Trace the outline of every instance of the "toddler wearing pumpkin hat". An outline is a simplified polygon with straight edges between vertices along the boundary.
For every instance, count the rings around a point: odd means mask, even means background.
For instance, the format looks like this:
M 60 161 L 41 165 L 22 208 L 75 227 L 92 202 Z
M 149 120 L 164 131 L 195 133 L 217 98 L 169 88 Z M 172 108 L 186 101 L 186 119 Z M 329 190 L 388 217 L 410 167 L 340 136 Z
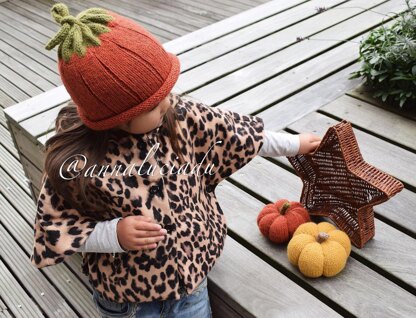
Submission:
M 57 3 L 51 9 L 52 16 L 62 27 L 45 47 L 50 50 L 58 45 L 58 68 L 63 83 L 71 98 L 68 104 L 62 107 L 56 119 L 56 134 L 46 142 L 45 169 L 37 205 L 37 214 L 34 226 L 34 244 L 30 262 L 38 268 L 59 264 L 76 252 L 83 252 L 82 272 L 87 275 L 93 291 L 92 299 L 97 310 L 104 316 L 130 317 L 136 315 L 142 317 L 212 317 L 207 288 L 207 276 L 222 252 L 227 231 L 225 219 L 214 192 L 216 185 L 251 161 L 256 155 L 269 156 L 291 156 L 301 153 L 311 153 L 319 144 L 320 138 L 312 134 L 292 135 L 265 130 L 261 117 L 242 114 L 207 105 L 188 96 L 177 94 L 172 90 L 179 76 L 180 64 L 178 57 L 166 51 L 158 40 L 139 24 L 114 12 L 101 8 L 90 8 L 73 17 L 65 4 Z M 196 172 L 195 168 L 207 167 L 203 173 Z

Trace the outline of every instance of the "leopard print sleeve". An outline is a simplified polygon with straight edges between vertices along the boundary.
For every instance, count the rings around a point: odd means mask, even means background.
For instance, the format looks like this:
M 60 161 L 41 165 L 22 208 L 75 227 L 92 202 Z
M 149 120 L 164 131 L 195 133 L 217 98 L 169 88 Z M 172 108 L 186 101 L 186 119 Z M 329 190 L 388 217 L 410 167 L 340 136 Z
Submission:
M 196 163 L 204 162 L 202 165 L 205 178 L 207 184 L 216 185 L 250 162 L 259 152 L 264 142 L 265 134 L 263 119 L 257 116 L 241 114 L 228 110 L 224 110 L 218 107 L 212 107 L 200 102 L 193 101 L 192 103 L 187 102 L 189 114 L 187 120 L 187 124 L 194 148 Z M 210 169 L 206 169 L 207 165 L 210 165 Z
M 54 189 L 46 176 L 45 180 L 40 191 L 37 203 L 37 212 L 33 228 L 34 232 L 34 241 L 33 250 L 30 257 L 31 263 L 38 268 L 58 264 L 62 262 L 68 257 L 76 252 L 79 247 L 84 243 L 93 230 L 98 221 L 90 217 L 86 217 L 82 215 L 75 209 L 58 193 Z

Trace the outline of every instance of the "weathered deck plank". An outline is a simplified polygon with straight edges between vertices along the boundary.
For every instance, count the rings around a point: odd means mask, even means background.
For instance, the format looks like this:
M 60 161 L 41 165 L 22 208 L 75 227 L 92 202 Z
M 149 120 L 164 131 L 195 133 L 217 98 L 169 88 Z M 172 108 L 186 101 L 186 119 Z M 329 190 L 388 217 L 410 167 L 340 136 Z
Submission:
M 10 265 L 15 264 L 24 264 L 14 271 L 23 283 L 26 289 L 30 291 L 32 296 L 42 307 L 49 306 L 50 317 L 55 317 L 59 311 L 59 306 L 53 304 L 54 299 L 62 302 L 60 306 L 67 308 L 68 299 L 77 312 L 81 313 L 81 317 L 86 317 L 90 315 L 97 317 L 96 311 L 90 298 L 91 296 L 90 288 L 85 285 L 88 281 L 79 277 L 84 276 L 79 270 L 79 263 L 71 269 L 78 275 L 76 275 L 64 264 L 45 268 L 40 271 L 35 268 L 30 262 L 27 262 L 28 256 L 32 251 L 33 237 L 33 230 L 32 226 L 36 211 L 32 208 L 31 210 L 27 210 L 26 213 L 31 214 L 30 223 L 26 221 L 5 201 L 5 197 L 1 196 L 0 201 L 8 210 L 0 216 L 1 224 L 8 228 L 10 232 L 15 233 L 14 237 L 6 237 L 1 240 L 5 245 L 1 247 L 7 255 L 2 255 L 3 259 Z M 59 297 L 55 299 L 57 292 L 62 294 L 64 298 Z M 47 281 L 43 276 L 42 272 L 48 279 Z M 49 286 L 49 280 L 54 284 Z M 22 251 L 17 244 L 23 247 Z M 45 303 L 52 301 L 52 304 Z M 46 294 L 41 295 L 42 291 Z M 16 253 L 12 252 L 16 249 Z M 34 272 L 36 275 L 32 276 Z
M 9 152 L 7 150 L 3 145 L 0 145 L 0 158 L 2 158 L 2 168 L 13 178 L 14 182 L 18 184 L 29 194 L 29 189 L 26 182 L 25 183 L 25 178 L 26 178 L 23 172 L 23 168 L 20 162 Z
M 31 70 L 37 74 L 41 74 L 40 77 L 47 78 L 51 82 L 55 84 L 61 83 L 60 79 L 57 73 L 57 68 L 52 66 L 51 60 L 45 55 L 40 55 L 37 51 L 30 47 L 18 41 L 13 40 L 13 38 L 9 38 L 10 43 L 12 41 L 14 46 L 2 41 L 0 43 L 2 51 L 15 60 L 24 65 Z M 41 57 L 39 59 L 36 57 Z
M 11 318 L 13 317 L 11 312 L 7 306 L 0 297 L 0 317 L 5 318 Z M 7 285 L 9 286 L 12 284 Z
M 26 96 L 25 95 L 25 99 L 27 95 L 31 96 L 35 96 L 43 91 L 41 89 L 30 82 L 10 68 L 5 66 L 2 61 L 1 63 L 0 61 L 0 72 L 5 79 L 11 83 L 19 83 L 19 90 L 22 90 Z M 1 37 L 1 33 L 0 31 L 0 35 Z
M 12 138 L 9 131 L 8 132 L 7 128 L 2 125 L 0 125 L 0 143 L 8 150 L 6 151 L 10 152 L 18 161 L 19 159 L 18 153 L 12 140 Z
M 320 109 L 320 112 L 326 115 L 340 119 L 342 118 L 348 120 L 354 125 L 359 127 L 360 129 L 368 131 L 378 136 L 388 139 L 388 141 L 408 148 L 416 152 L 416 141 L 415 137 L 416 129 L 416 122 L 407 118 L 378 107 L 359 100 L 347 95 L 345 95 L 325 106 Z
M 173 40 L 165 44 L 166 49 L 178 55 L 198 46 L 204 44 L 228 34 L 236 31 L 242 28 L 278 13 L 283 12 L 294 7 L 303 2 L 302 0 L 288 0 L 283 3 L 278 0 L 274 0 L 246 11 L 242 14 L 235 15 L 218 22 L 205 27 L 204 29 L 197 30 L 179 38 Z
M 17 40 L 22 41 L 27 44 L 31 47 L 35 49 L 39 47 L 39 45 L 43 45 L 47 43 L 48 38 L 37 32 L 14 20 L 12 25 L 6 23 L 2 20 L 0 24 L 2 31 L 13 37 L 15 42 Z M 42 53 L 52 59 L 55 59 L 56 52 L 51 51 L 47 50 L 43 50 Z
M 224 252 L 217 262 L 209 277 L 213 284 L 212 289 L 216 290 L 220 289 L 221 293 L 222 299 L 228 303 L 232 301 L 243 305 L 244 312 L 239 313 L 245 317 L 277 317 L 281 315 L 285 317 L 337 317 L 340 315 L 293 282 L 284 275 L 238 243 L 232 238 L 227 236 L 225 240 Z M 281 293 L 283 285 L 286 292 Z M 250 278 L 256 277 L 255 281 Z M 257 283 L 261 281 L 261 286 Z M 233 295 L 231 300 L 229 295 Z
M 12 313 L 16 317 L 44 317 L 38 306 L 33 301 L 30 297 L 21 286 L 10 271 L 6 266 L 3 260 L 0 260 L 0 289 L 3 300 L 7 306 L 8 310 L 7 311 L 10 318 Z
M 286 253 L 286 246 L 273 244 L 260 235 L 256 222 L 256 217 L 264 204 L 226 181 L 216 189 L 218 199 L 226 215 L 232 236 L 244 241 L 246 246 L 253 249 L 273 266 L 284 272 L 289 276 L 295 276 L 314 289 L 318 298 L 332 301 L 342 308 L 342 313 L 364 317 L 370 312 L 376 317 L 402 317 L 411 316 L 414 311 L 414 296 L 376 272 L 354 258 L 350 257 L 344 270 L 334 278 L 309 279 L 304 277 L 296 268 L 289 263 Z M 280 194 L 275 193 L 273 199 L 284 197 Z M 285 187 L 272 187 L 277 191 Z M 291 192 L 291 197 L 297 192 Z M 272 188 L 268 182 L 267 187 Z M 388 306 L 380 305 L 381 304 L 388 304 Z M 288 184 L 285 179 L 284 184 Z M 394 299 L 390 295 L 395 295 Z
M 2 10 L 0 10 L 0 14 L 2 29 L 6 32 L 11 35 L 19 33 L 22 33 L 27 35 L 43 44 L 43 43 L 47 43 L 49 39 L 49 37 L 42 33 L 41 33 L 33 28 L 30 27 L 18 20 L 11 18 L 10 16 L 4 15 Z
M 127 4 L 133 6 L 138 6 L 144 10 L 147 15 L 156 19 L 161 19 L 165 21 L 165 22 L 178 23 L 177 19 L 175 17 L 179 15 L 183 18 L 182 21 L 186 21 L 186 24 L 193 26 L 193 30 L 201 28 L 216 21 L 208 16 L 199 15 L 197 16 L 189 12 L 182 9 L 175 7 L 174 1 L 168 4 L 161 1 L 154 1 L 150 0 L 140 1 L 140 4 L 132 3 L 128 0 L 122 0 L 123 4 Z
M 373 267 L 381 268 L 411 287 L 416 295 L 416 278 L 412 264 L 416 263 L 416 248 L 415 239 L 390 226 L 379 220 L 376 220 L 376 236 L 366 244 L 365 248 L 359 249 L 353 246 L 353 251 L 358 255 L 366 259 L 368 264 L 372 264 Z M 302 187 L 302 182 L 294 173 L 281 168 L 267 160 L 260 158 L 256 158 L 248 166 L 232 176 L 232 180 L 234 180 L 254 193 L 269 201 L 275 202 L 279 198 L 289 198 L 295 201 L 299 201 Z M 395 212 L 400 215 L 405 215 L 409 209 L 413 208 L 416 203 L 413 203 L 401 212 L 397 211 Z M 416 221 L 413 221 L 409 226 L 416 230 Z M 267 186 L 274 183 L 286 185 L 273 187 Z M 377 214 L 382 205 L 375 208 Z M 403 249 L 409 251 L 409 253 L 403 253 Z M 400 201 L 400 193 L 396 196 Z M 253 213 L 258 214 L 261 209 Z M 399 259 L 398 255 L 401 255 L 401 262 Z M 260 193 L 258 189 L 262 189 Z
M 195 68 L 183 75 L 175 87 L 180 91 L 191 92 L 192 96 L 203 100 L 212 105 L 225 101 L 273 77 L 278 76 L 281 72 L 294 66 L 330 49 L 348 39 L 353 38 L 367 29 L 374 27 L 382 22 L 385 17 L 376 13 L 367 11 L 352 17 L 356 12 L 350 12 L 346 10 L 334 10 L 342 12 L 336 21 L 341 22 L 323 31 L 325 25 L 321 25 L 318 18 L 325 19 L 324 13 L 303 22 L 304 26 L 308 31 L 297 30 L 297 24 L 273 35 L 251 44 L 238 50 Z M 395 12 L 402 11 L 405 7 L 400 0 L 395 0 L 383 4 L 377 7 L 377 12 L 386 14 L 391 11 Z M 297 36 L 307 36 L 316 32 L 312 38 L 323 39 L 316 41 L 312 40 L 296 41 Z M 292 28 L 296 28 L 292 34 L 288 34 Z M 366 3 L 366 7 L 370 7 L 370 3 Z M 347 19 L 341 23 L 342 18 Z M 340 40 L 334 42 L 334 38 Z M 263 48 L 258 50 L 256 46 Z M 266 53 L 272 55 L 266 57 Z M 202 85 L 202 88 L 194 89 Z M 251 64 L 247 65 L 251 59 Z
M 29 18 L 23 16 L 11 10 L 4 6 L 4 2 L 2 5 L 1 3 L 1 8 L 0 13 L 5 16 L 9 17 L 10 21 L 9 23 L 12 23 L 13 26 L 16 23 L 20 23 L 25 25 L 28 27 L 33 29 L 49 38 L 54 36 L 55 32 L 54 31 L 50 29 L 45 27 L 41 24 L 35 23 Z
M 38 95 L 19 104 L 19 108 L 14 108 L 8 109 L 8 112 L 15 122 L 20 122 L 33 116 L 56 106 L 67 101 L 70 97 L 63 85 L 61 85 L 53 89 Z
M 284 57 L 281 53 L 281 57 L 285 62 L 273 70 L 278 75 L 246 91 L 239 94 L 235 97 L 220 103 L 218 107 L 247 114 L 252 113 L 256 113 L 261 110 L 273 107 L 277 102 L 305 89 L 342 69 L 352 63 L 357 59 L 357 54 L 358 44 L 350 42 L 341 45 L 301 64 L 292 68 L 298 61 L 291 59 L 295 57 L 288 52 Z M 196 91 L 189 94 L 192 96 L 197 95 L 199 99 L 205 100 L 205 91 L 201 97 L 200 92 Z M 220 101 L 213 95 L 211 101 L 215 103 Z
M 190 69 L 207 62 L 248 44 L 285 28 L 297 21 L 305 19 L 317 14 L 314 9 L 318 4 L 323 5 L 334 5 L 333 0 L 328 0 L 322 1 L 315 0 L 303 3 L 288 11 L 284 11 L 264 19 L 258 22 L 241 27 L 237 32 L 233 32 L 211 41 L 203 45 L 181 54 L 181 71 L 184 72 Z
M 376 105 L 381 108 L 383 108 L 389 111 L 397 113 L 398 115 L 407 117 L 413 120 L 416 120 L 416 110 L 409 110 L 405 112 L 404 112 L 400 110 L 396 109 L 396 107 L 389 107 L 384 103 L 380 101 L 380 100 L 373 97 L 372 94 L 365 85 L 362 85 L 356 88 L 355 88 L 347 93 L 347 95 L 351 96 L 358 99 L 362 100 L 370 104 Z
M 271 60 L 277 52 L 293 44 L 298 44 L 297 37 L 302 36 L 304 37 L 311 36 L 330 27 L 336 28 L 338 23 L 358 15 L 364 22 L 372 17 L 379 23 L 384 19 L 380 14 L 376 14 L 368 11 L 364 12 L 366 8 L 371 8 L 383 2 L 382 0 L 354 0 L 336 8 L 344 8 L 337 10 L 329 10 L 286 28 L 281 32 L 274 33 L 257 41 L 250 43 L 239 49 L 231 52 L 199 66 L 183 74 L 178 81 L 174 88 L 188 92 L 192 91 L 201 86 L 203 86 L 200 91 L 211 89 L 213 85 L 217 85 L 217 94 L 221 93 L 225 95 L 230 96 L 229 92 L 224 92 L 224 87 L 229 87 L 240 91 L 246 87 L 246 79 L 241 76 L 237 71 L 247 66 L 246 71 L 266 62 L 268 56 Z M 377 7 L 377 10 L 382 12 L 399 11 L 406 7 L 400 0 L 393 0 Z M 234 84 L 237 76 L 239 85 L 234 85 L 225 83 L 225 81 L 234 76 Z M 355 24 L 353 20 L 348 22 L 348 27 L 353 28 Z M 249 75 L 255 75 L 264 76 L 262 73 L 253 72 Z M 273 65 L 269 64 L 269 69 L 273 70 Z M 227 76 L 223 76 L 231 72 L 235 73 Z M 256 84 L 260 80 L 255 77 Z M 212 98 L 208 102 L 212 104 Z M 363 28 L 359 27 L 362 32 Z M 282 60 L 278 62 L 281 64 Z

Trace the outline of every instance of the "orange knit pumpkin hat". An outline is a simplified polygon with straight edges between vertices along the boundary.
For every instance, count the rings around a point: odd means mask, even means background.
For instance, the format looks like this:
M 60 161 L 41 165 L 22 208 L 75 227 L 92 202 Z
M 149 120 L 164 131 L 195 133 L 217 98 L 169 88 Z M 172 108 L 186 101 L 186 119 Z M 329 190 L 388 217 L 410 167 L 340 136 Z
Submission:
M 85 125 L 94 130 L 103 130 L 112 128 L 156 107 L 170 92 L 177 80 L 180 72 L 180 62 L 176 55 L 166 52 L 159 40 L 148 31 L 134 21 L 102 8 L 90 8 L 81 12 L 75 17 L 69 14 L 68 7 L 62 3 L 56 3 L 50 10 L 54 20 L 62 26 L 54 37 L 44 46 L 48 51 L 58 45 L 58 67 L 63 84 L 76 105 L 81 119 Z

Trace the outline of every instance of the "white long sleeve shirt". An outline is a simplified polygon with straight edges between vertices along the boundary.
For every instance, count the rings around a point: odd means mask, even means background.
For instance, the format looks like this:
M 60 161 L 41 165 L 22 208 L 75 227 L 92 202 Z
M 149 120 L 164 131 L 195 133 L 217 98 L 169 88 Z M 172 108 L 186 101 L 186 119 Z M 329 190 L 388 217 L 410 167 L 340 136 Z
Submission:
M 91 233 L 86 241 L 77 251 L 82 252 L 111 253 L 117 253 L 128 252 L 123 249 L 119 243 L 117 233 L 117 224 L 121 218 L 116 218 L 111 220 L 99 222 Z M 265 130 L 265 137 L 261 148 L 258 155 L 271 157 L 282 156 L 293 156 L 299 153 L 300 143 L 299 135 L 295 135 Z

